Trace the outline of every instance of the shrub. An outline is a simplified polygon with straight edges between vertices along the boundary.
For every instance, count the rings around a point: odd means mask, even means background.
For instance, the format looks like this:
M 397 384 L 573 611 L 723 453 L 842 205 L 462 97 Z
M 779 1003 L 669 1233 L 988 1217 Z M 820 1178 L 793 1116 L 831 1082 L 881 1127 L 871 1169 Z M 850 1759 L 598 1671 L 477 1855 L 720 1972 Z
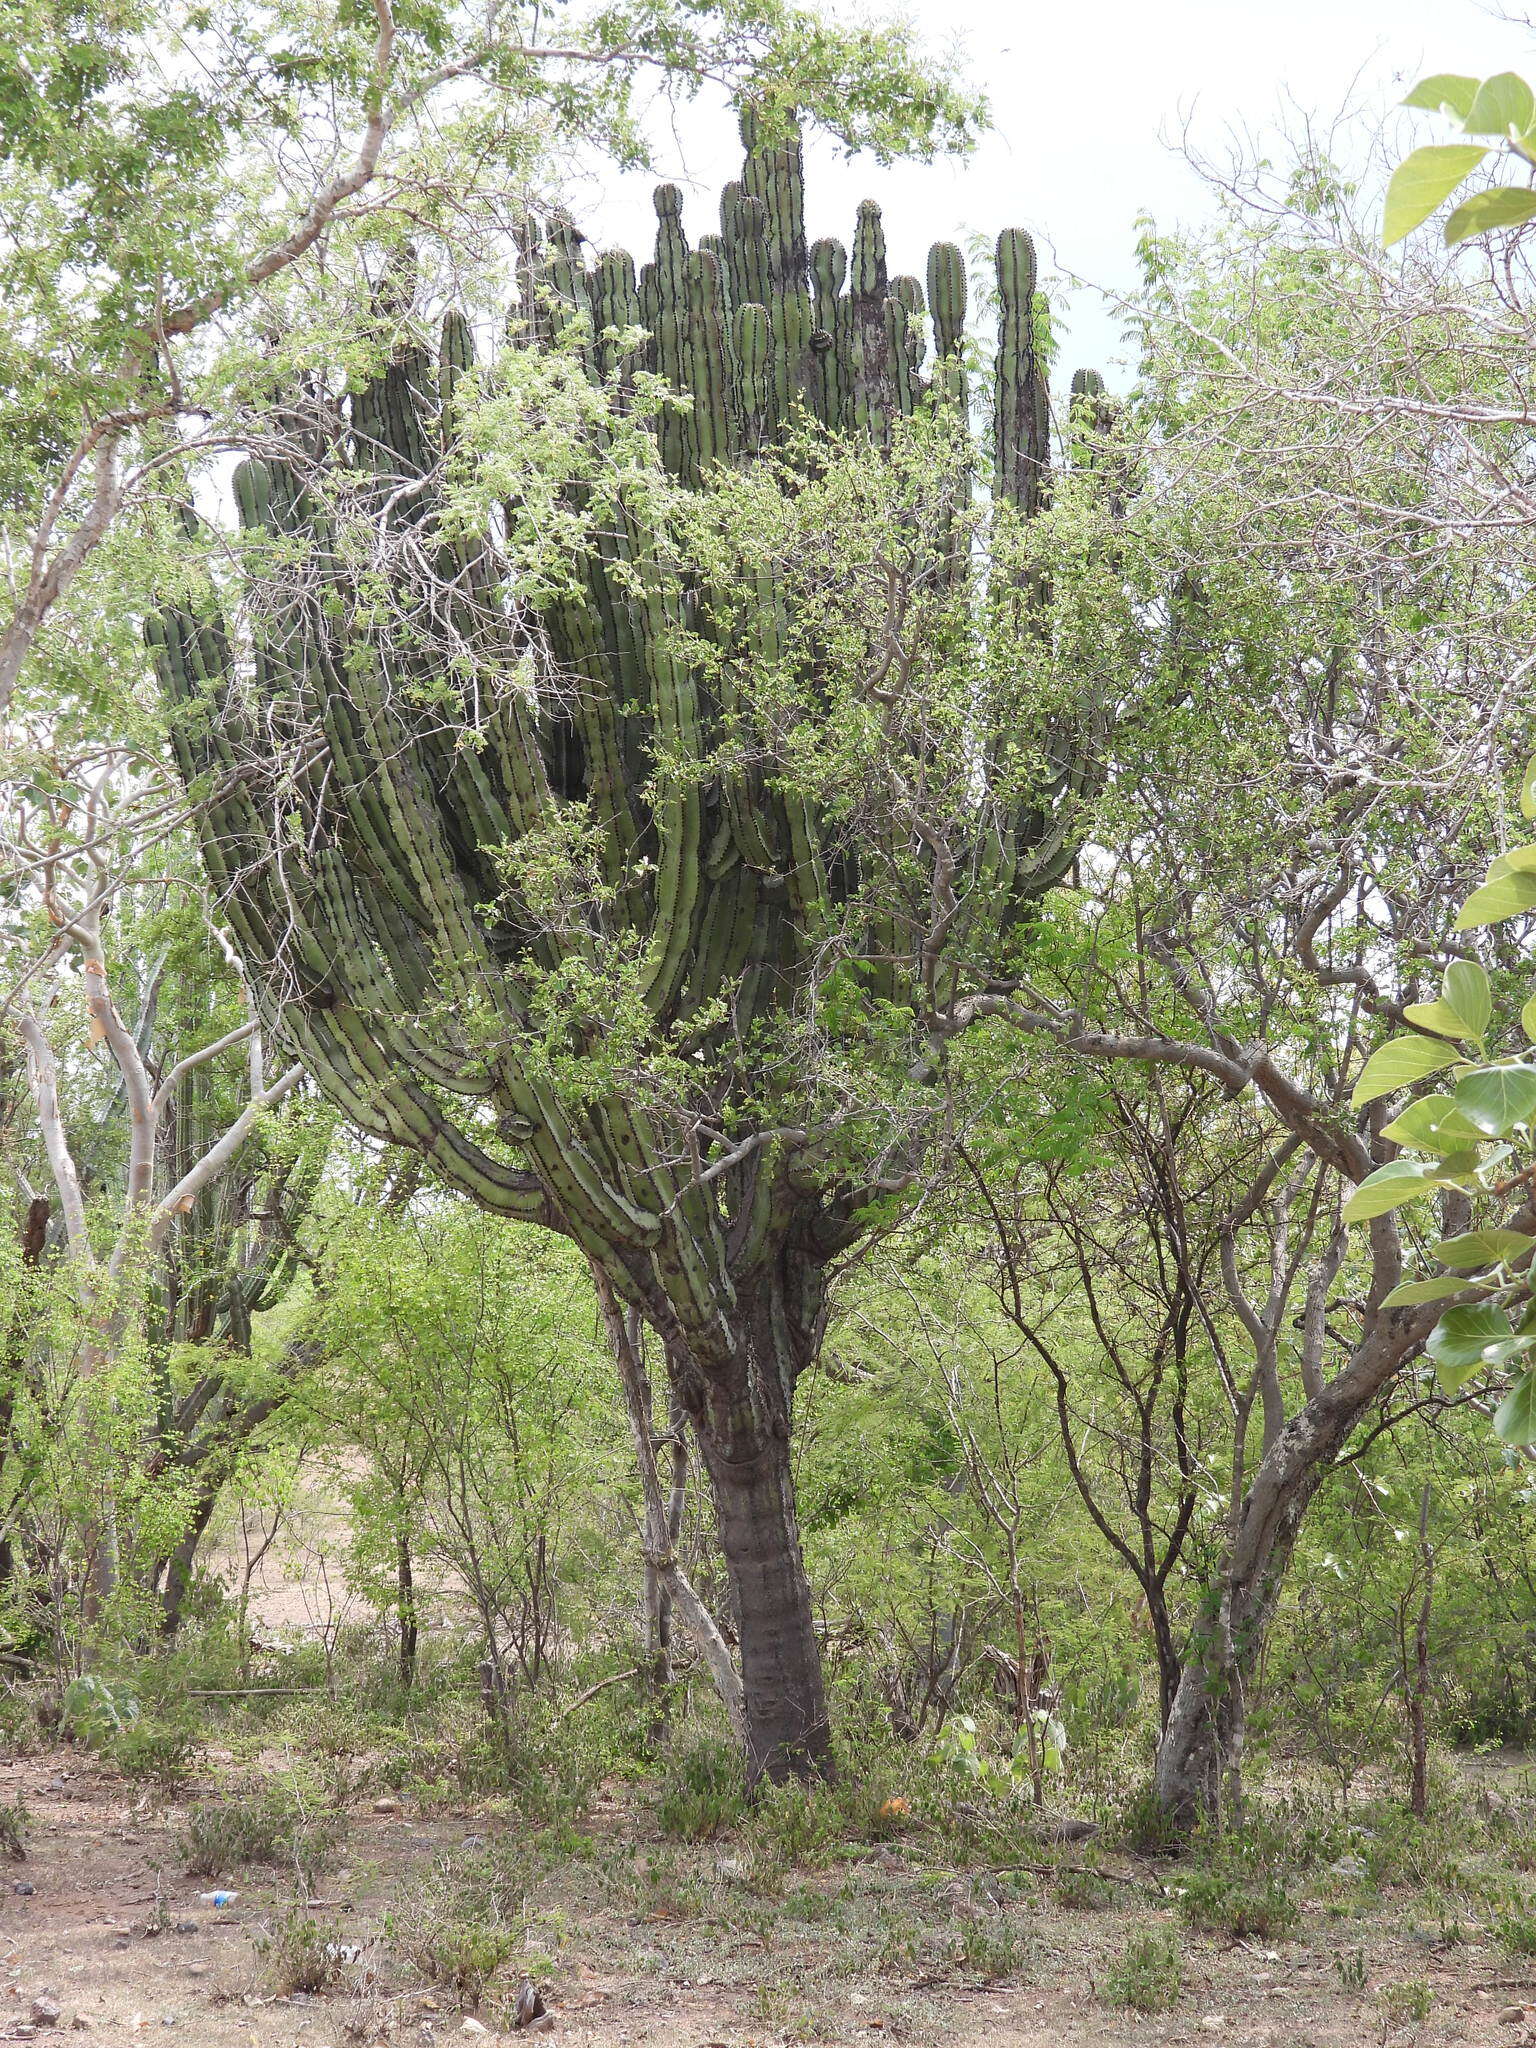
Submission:
M 1377 2001 L 1388 2026 L 1399 2026 L 1427 2021 L 1434 2003 L 1434 1995 L 1428 1983 L 1422 1979 L 1411 1979 L 1399 1983 L 1384 1985 L 1377 1991 Z
M 145 1717 L 124 1728 L 109 1744 L 110 1758 L 127 1777 L 151 1782 L 163 1791 L 172 1792 L 186 1782 L 196 1745 L 192 1730 L 182 1723 Z
M 843 1816 L 830 1790 L 822 1786 L 808 1786 L 792 1783 L 759 1787 L 753 1804 L 749 1824 L 755 1860 L 792 1865 L 814 1860 L 843 1833 Z
M 1051 1880 L 1052 1895 L 1058 1905 L 1069 1910 L 1089 1911 L 1102 1910 L 1112 1904 L 1115 1890 L 1109 1881 L 1088 1870 L 1063 1870 Z
M 254 1796 L 201 1802 L 190 1809 L 182 1839 L 188 1875 L 217 1878 L 247 1864 L 291 1865 L 304 1885 L 310 1889 L 339 1846 L 344 1824 L 339 1813 L 309 1813 L 290 1795 L 269 1791 Z
M 722 1743 L 698 1744 L 676 1756 L 668 1770 L 657 1806 L 657 1821 L 662 1833 L 676 1840 L 695 1841 L 711 1839 L 737 1825 L 747 1812 L 742 1763 L 738 1752 Z
M 1512 1908 L 1496 1915 L 1493 1928 L 1508 1954 L 1520 1957 L 1536 1956 L 1536 1915 L 1519 1908 Z
M 385 1936 L 400 1959 L 427 1982 L 452 1988 L 464 2008 L 477 2010 L 491 1979 L 519 1947 L 519 1935 L 509 1916 L 519 1902 L 506 1865 L 491 1856 L 457 1864 L 443 1860 L 418 1894 L 385 1919 Z
M 0 1853 L 12 1860 L 21 1861 L 26 1859 L 25 1834 L 30 1817 L 25 1806 L 19 1802 L 13 1805 L 0 1805 Z
M 1126 1801 L 1120 1815 L 1120 1831 L 1130 1847 L 1144 1855 L 1174 1854 L 1181 1845 L 1177 1829 L 1166 1807 L 1150 1785 L 1144 1785 Z
M 1171 1929 L 1158 1928 L 1131 1937 L 1121 1955 L 1105 1969 L 1100 1995 L 1109 2003 L 1127 2006 L 1145 2014 L 1168 2010 L 1177 2002 L 1183 1987 L 1183 1962 L 1177 1936 Z
M 996 1918 L 962 1922 L 959 1931 L 959 1963 L 969 1972 L 989 1983 L 1022 1975 L 1025 1962 L 1025 1948 L 1013 1923 L 1000 1914 Z
M 1260 1877 L 1213 1870 L 1190 1873 L 1182 1884 L 1178 1910 L 1190 1924 L 1205 1931 L 1226 1933 L 1235 1939 L 1252 1938 L 1271 1940 L 1289 1935 L 1298 1923 L 1298 1910 L 1280 1880 L 1272 1875 Z
M 255 1944 L 276 1995 L 323 1992 L 340 1981 L 349 1955 L 341 1944 L 298 1906 L 292 1906 Z
M 124 1683 L 113 1684 L 94 1674 L 86 1674 L 74 1680 L 65 1691 L 61 1706 L 61 1718 L 67 1734 L 95 1749 L 104 1749 L 140 1719 L 140 1704 L 135 1689 Z

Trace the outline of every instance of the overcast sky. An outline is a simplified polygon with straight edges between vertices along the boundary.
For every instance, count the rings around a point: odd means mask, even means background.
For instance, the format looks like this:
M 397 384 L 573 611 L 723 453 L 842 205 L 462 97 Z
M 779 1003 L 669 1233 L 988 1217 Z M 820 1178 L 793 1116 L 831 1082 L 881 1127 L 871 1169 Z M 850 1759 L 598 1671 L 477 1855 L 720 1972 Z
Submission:
M 957 44 L 991 104 L 993 131 L 968 163 L 927 166 L 843 162 L 826 145 L 812 146 L 808 180 L 809 232 L 849 238 L 857 202 L 868 195 L 882 203 L 895 270 L 923 274 L 928 243 L 1021 224 L 1036 232 L 1043 259 L 1111 288 L 1134 281 L 1135 215 L 1146 210 L 1163 226 L 1196 218 L 1205 204 L 1200 184 L 1172 144 L 1187 120 L 1200 146 L 1219 153 L 1233 129 L 1271 135 L 1291 104 L 1331 117 L 1349 102 L 1386 107 L 1426 71 L 1536 73 L 1536 39 L 1477 0 L 1075 0 L 1020 5 L 1016 0 L 911 0 L 906 10 L 935 48 Z M 733 126 L 719 111 L 694 103 L 656 137 L 668 171 L 691 193 L 686 217 L 693 236 L 716 227 L 714 195 L 740 163 Z M 644 251 L 655 231 L 647 181 L 609 178 L 577 201 L 594 238 Z M 1078 299 L 1070 313 L 1069 367 L 1113 353 L 1115 330 L 1091 299 Z

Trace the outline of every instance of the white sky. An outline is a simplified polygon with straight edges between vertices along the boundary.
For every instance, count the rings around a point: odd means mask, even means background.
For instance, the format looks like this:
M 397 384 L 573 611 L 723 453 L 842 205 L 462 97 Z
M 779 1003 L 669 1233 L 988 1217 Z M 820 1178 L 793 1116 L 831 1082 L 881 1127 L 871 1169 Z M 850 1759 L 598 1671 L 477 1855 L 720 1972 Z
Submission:
M 968 163 L 881 167 L 869 160 L 843 161 L 824 143 L 808 151 L 809 232 L 850 238 L 857 201 L 872 196 L 882 204 L 894 270 L 923 275 L 928 244 L 1024 224 L 1037 234 L 1043 268 L 1056 264 L 1096 284 L 1118 287 L 1134 282 L 1134 219 L 1146 210 L 1164 227 L 1197 218 L 1205 206 L 1201 185 L 1171 145 L 1188 118 L 1195 143 L 1216 155 L 1234 131 L 1271 136 L 1291 105 L 1330 118 L 1348 103 L 1386 108 L 1418 77 L 1432 71 L 1536 73 L 1536 38 L 1477 0 L 1118 0 L 1054 0 L 1023 6 L 1005 0 L 909 0 L 905 9 L 935 48 L 957 43 L 992 107 L 993 131 Z M 740 164 L 733 123 L 719 110 L 694 102 L 657 141 L 666 169 L 690 194 L 686 218 L 692 236 L 717 228 L 714 195 Z M 654 235 L 648 180 L 611 178 L 576 201 L 582 222 L 599 243 L 624 244 L 641 256 Z M 1092 361 L 1112 372 L 1116 329 L 1091 298 L 1076 298 L 1062 368 Z M 1426 115 L 1424 139 L 1440 138 Z

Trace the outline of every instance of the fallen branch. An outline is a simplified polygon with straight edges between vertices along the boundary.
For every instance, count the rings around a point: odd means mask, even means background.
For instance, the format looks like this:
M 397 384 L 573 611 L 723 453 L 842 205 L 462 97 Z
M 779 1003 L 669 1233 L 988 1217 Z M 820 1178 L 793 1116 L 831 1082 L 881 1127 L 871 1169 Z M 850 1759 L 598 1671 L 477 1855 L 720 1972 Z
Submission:
M 640 1675 L 641 1667 L 636 1666 L 625 1669 L 602 1679 L 587 1688 L 561 1710 L 558 1719 L 562 1721 L 608 1688 Z
M 1142 1890 L 1161 1899 L 1168 1897 L 1167 1888 L 1155 1881 L 1092 1866 L 1074 1863 L 1047 1864 L 1028 1862 L 1011 1862 L 1000 1866 L 988 1866 L 992 1874 L 1001 1875 L 1022 1872 L 1048 1878 L 1055 1877 L 1065 1873 L 1082 1875 L 1119 1883 Z
M 254 1686 L 214 1689 L 188 1689 L 183 1696 L 196 1699 L 234 1698 L 257 1696 L 304 1695 L 328 1692 L 329 1688 L 322 1684 L 307 1686 Z

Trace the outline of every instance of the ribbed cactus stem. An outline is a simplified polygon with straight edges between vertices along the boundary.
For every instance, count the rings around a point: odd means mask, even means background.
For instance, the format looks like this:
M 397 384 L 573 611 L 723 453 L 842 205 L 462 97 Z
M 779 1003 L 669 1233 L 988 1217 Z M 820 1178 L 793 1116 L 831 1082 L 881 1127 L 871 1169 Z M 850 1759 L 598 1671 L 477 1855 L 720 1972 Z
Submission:
M 766 1769 L 825 1749 L 814 1633 L 790 1512 L 790 1397 L 821 1330 L 826 1266 L 867 1227 L 867 1197 L 841 1159 L 830 1177 L 777 1125 L 762 1129 L 762 1048 L 791 1044 L 820 999 L 822 965 L 835 942 L 857 957 L 862 988 L 921 1036 L 939 984 L 915 941 L 937 883 L 919 835 L 877 822 L 853 838 L 787 770 L 743 675 L 756 666 L 813 705 L 826 680 L 794 613 L 793 578 L 768 552 L 724 592 L 677 560 L 677 521 L 654 522 L 647 492 L 570 489 L 572 511 L 601 503 L 559 589 L 531 604 L 501 588 L 491 538 L 434 537 L 438 463 L 461 424 L 460 388 L 477 373 L 469 323 L 450 312 L 431 351 L 410 323 L 414 286 L 399 279 L 394 357 L 351 401 L 351 445 L 328 456 L 318 433 L 301 443 L 335 478 L 263 461 L 242 466 L 233 485 L 254 561 L 272 541 L 243 671 L 222 627 L 186 608 L 149 624 L 183 775 L 207 799 L 198 816 L 209 871 L 273 1032 L 286 1038 L 343 1113 L 382 1141 L 410 1146 L 477 1203 L 564 1231 L 657 1330 L 710 1471 L 739 1604 L 755 1760 Z M 723 194 L 719 231 L 690 249 L 676 187 L 656 192 L 656 249 L 641 271 L 619 250 L 594 260 L 569 219 L 520 234 L 515 346 L 571 350 L 588 375 L 627 386 L 643 370 L 672 387 L 655 428 L 663 466 L 686 489 L 752 460 L 805 421 L 890 449 L 935 393 L 965 418 L 966 266 L 950 243 L 930 251 L 926 285 L 890 274 L 879 207 L 860 207 L 851 247 L 806 238 L 800 145 L 747 119 L 744 177 Z M 1049 780 L 1024 799 L 987 781 L 1012 747 L 976 748 L 977 823 L 965 891 L 1005 932 L 1070 859 L 1084 754 L 1062 734 Z M 1048 418 L 1032 244 L 1015 230 L 999 241 L 995 497 L 1028 515 L 1044 500 Z M 381 627 L 321 506 L 362 471 L 364 514 L 437 576 L 428 598 Z M 607 1028 L 588 1013 L 618 964 L 633 1007 L 654 1029 L 662 1083 L 573 1085 L 565 1065 L 607 1055 Z M 575 912 L 547 914 L 532 884 L 574 828 L 597 882 Z M 942 581 L 968 590 L 972 559 L 963 480 L 927 543 Z M 761 1537 L 791 1589 L 793 1612 L 768 1628 L 754 1612 L 752 1545 Z M 664 1121 L 695 1043 L 713 1080 L 686 1142 Z M 965 599 L 968 631 L 1029 613 L 1031 590 Z M 879 900 L 880 876 L 905 875 L 924 909 L 913 916 Z M 1102 408 L 1102 387 L 1079 380 L 1074 405 Z M 700 1170 L 723 1131 L 735 1152 Z M 464 691 L 462 733 L 444 693 Z

